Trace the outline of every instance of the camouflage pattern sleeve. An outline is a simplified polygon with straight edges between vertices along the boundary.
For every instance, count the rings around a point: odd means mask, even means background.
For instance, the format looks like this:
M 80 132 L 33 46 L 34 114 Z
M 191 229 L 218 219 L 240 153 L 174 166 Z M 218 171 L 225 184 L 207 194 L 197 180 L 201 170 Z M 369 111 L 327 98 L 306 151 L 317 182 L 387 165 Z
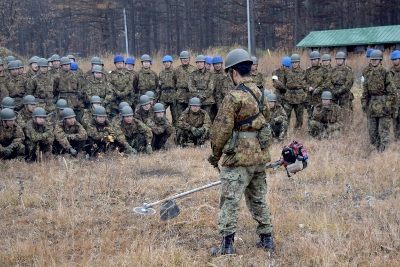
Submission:
M 276 105 L 275 108 L 275 110 L 272 116 L 272 118 L 275 122 L 280 123 L 287 121 L 287 115 L 284 109 L 281 105 Z M 269 119 L 268 121 L 270 121 Z
M 98 131 L 96 127 L 91 123 L 89 123 L 87 130 L 87 135 L 93 139 L 97 141 L 100 141 L 105 137 L 104 132 L 102 132 Z
M 164 122 L 160 122 L 156 123 L 155 119 L 157 119 L 153 117 L 151 117 L 147 119 L 145 124 L 151 129 L 153 133 L 157 135 L 161 134 L 165 132 L 165 124 Z
M 139 120 L 135 120 L 135 118 L 133 123 L 137 122 L 138 132 L 145 134 L 147 144 L 148 142 L 149 144 L 152 140 L 153 136 L 152 130 L 144 123 Z
M 204 113 L 204 119 L 203 124 L 202 126 L 207 130 L 209 130 L 210 129 L 212 124 L 209 114 L 205 111 L 203 111 Z
M 87 133 L 83 126 L 78 122 L 76 122 L 75 125 L 78 128 L 77 133 L 73 134 L 72 135 L 73 140 L 76 141 L 83 141 L 87 140 Z
M 178 128 L 185 130 L 190 130 L 190 124 L 188 123 L 187 122 L 188 117 L 189 113 L 185 111 L 186 112 L 183 112 L 179 118 L 177 123 L 176 126 Z
M 114 127 L 115 136 L 115 140 L 119 143 L 126 148 L 130 147 L 129 143 L 128 143 L 124 134 L 121 128 L 120 124 L 116 124 Z
M 44 141 L 54 141 L 54 136 L 53 132 L 50 128 L 49 126 L 46 126 L 44 131 L 42 132 L 38 132 L 34 129 L 32 120 L 26 126 L 24 129 L 25 131 L 25 136 L 30 140 L 35 143 L 35 142 Z
M 343 87 L 343 92 L 340 92 L 343 94 L 349 92 L 350 92 L 354 82 L 354 74 L 352 70 L 349 66 L 346 66 L 347 71 L 346 80 L 346 81 L 342 87 Z
M 278 92 L 278 93 L 282 94 L 286 93 L 286 88 L 284 82 L 284 73 L 285 73 L 283 69 L 277 69 L 272 72 L 272 76 L 277 76 L 278 78 L 278 80 L 272 80 L 273 82 L 273 86 Z
M 14 147 L 17 147 L 22 144 L 25 139 L 25 137 L 24 133 L 22 129 L 19 125 L 16 125 L 15 128 L 15 133 L 14 138 L 11 143 Z
M 66 134 L 62 128 L 59 123 L 57 123 L 54 128 L 54 132 L 55 138 L 60 144 L 63 148 L 67 150 L 71 148 L 72 147 L 69 142 L 66 136 Z
M 390 107 L 395 107 L 396 103 L 396 88 L 394 83 L 393 82 L 393 78 L 394 74 L 392 71 L 388 70 L 386 70 L 386 76 L 385 85 L 388 97 L 388 101 L 387 105 Z

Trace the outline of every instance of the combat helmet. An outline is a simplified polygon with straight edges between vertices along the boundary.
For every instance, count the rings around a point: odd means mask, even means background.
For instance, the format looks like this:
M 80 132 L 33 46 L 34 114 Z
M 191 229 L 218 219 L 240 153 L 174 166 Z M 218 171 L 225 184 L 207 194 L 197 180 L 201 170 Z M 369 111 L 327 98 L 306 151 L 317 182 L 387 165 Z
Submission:
M 153 108 L 154 112 L 154 113 L 165 112 L 165 108 L 163 104 L 161 103 L 156 103 Z
M 16 120 L 16 116 L 14 111 L 12 109 L 8 108 L 5 108 L 1 110 L 0 115 L 1 120 L 5 121 L 12 120 Z
M 225 61 L 225 70 L 229 69 L 231 67 L 240 63 L 248 62 L 249 63 L 253 63 L 248 52 L 242 49 L 235 49 L 228 53 L 228 54 Z
M 26 105 L 30 104 L 35 105 L 37 104 L 36 98 L 32 95 L 26 95 L 23 99 L 23 104 Z
M 199 98 L 195 97 L 194 97 L 190 99 L 189 102 L 189 106 L 201 106 L 201 102 Z
M 123 117 L 128 116 L 132 116 L 134 115 L 133 110 L 130 106 L 126 106 L 122 108 L 121 112 L 121 116 Z
M 141 96 L 139 101 L 141 106 L 146 105 L 151 103 L 149 102 L 151 102 L 149 97 L 147 95 L 143 95 Z
M 329 91 L 324 91 L 321 96 L 321 99 L 327 99 L 332 100 L 332 93 Z
M 277 100 L 277 96 L 276 95 L 272 93 L 273 94 L 268 94 L 267 97 L 268 101 L 271 102 L 276 102 Z
M 32 115 L 34 117 L 47 117 L 46 111 L 41 107 L 36 107 L 33 112 Z
M 69 118 L 76 117 L 76 115 L 73 109 L 69 108 L 65 108 L 62 113 L 62 118 L 65 119 Z
M 13 98 L 9 97 L 5 97 L 2 101 L 1 104 L 2 108 L 8 108 L 13 109 L 15 108 L 15 104 Z
M 100 106 L 99 106 L 95 108 L 93 112 L 93 116 L 98 116 L 107 117 L 107 113 L 104 107 Z
M 56 104 L 56 108 L 61 110 L 65 110 L 63 109 L 68 108 L 68 104 L 66 100 L 62 99 L 59 99 Z

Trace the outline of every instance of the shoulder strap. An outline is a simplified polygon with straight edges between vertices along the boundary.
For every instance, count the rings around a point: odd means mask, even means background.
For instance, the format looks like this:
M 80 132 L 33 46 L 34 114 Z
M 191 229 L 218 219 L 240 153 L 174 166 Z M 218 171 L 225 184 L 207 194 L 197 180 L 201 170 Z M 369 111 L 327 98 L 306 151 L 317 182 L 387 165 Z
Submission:
M 258 105 L 259 113 L 253 116 L 239 122 L 237 122 L 233 125 L 236 127 L 239 127 L 245 124 L 249 124 L 254 120 L 257 118 L 260 113 L 263 114 L 264 95 L 264 91 L 262 90 L 261 89 L 262 97 L 261 102 L 259 101 L 252 90 L 243 84 L 241 84 L 236 88 L 245 92 L 249 92 L 253 97 L 256 101 Z

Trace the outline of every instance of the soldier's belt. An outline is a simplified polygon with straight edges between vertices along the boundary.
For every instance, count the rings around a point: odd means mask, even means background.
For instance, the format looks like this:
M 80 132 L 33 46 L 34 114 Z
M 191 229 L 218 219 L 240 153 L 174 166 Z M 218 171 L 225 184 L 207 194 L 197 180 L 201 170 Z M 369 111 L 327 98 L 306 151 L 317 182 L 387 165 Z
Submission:
M 44 99 L 36 98 L 36 101 L 39 103 L 51 104 L 52 102 L 52 100 L 48 99 Z
M 343 86 L 340 84 L 334 84 L 334 88 L 341 88 Z
M 189 92 L 189 88 L 178 88 L 178 90 L 185 91 L 185 92 Z
M 14 97 L 13 99 L 14 101 L 18 101 L 18 102 L 22 100 L 24 98 L 20 97 Z
M 375 100 L 380 99 L 387 99 L 387 96 L 385 95 L 373 95 L 372 94 L 371 99 Z
M 75 96 L 77 95 L 77 93 L 67 92 L 60 92 L 59 95 L 60 97 L 64 97 Z
M 175 91 L 174 88 L 170 87 L 166 87 L 161 90 L 163 91 L 168 91 L 166 92 Z
M 255 132 L 238 132 L 238 137 L 236 138 L 241 139 L 257 138 L 258 133 L 257 131 Z
M 290 90 L 290 89 L 286 92 L 293 93 L 302 93 L 305 92 L 301 89 L 295 90 Z

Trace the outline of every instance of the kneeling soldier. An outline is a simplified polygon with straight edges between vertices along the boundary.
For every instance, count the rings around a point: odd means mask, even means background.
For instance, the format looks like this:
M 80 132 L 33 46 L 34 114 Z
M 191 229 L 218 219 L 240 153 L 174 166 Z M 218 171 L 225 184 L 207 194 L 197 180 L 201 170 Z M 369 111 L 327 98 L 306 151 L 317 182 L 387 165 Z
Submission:
M 313 112 L 309 127 L 309 134 L 314 137 L 321 138 L 334 137 L 340 134 L 341 126 L 342 128 L 343 119 L 342 110 L 338 105 L 331 103 L 332 99 L 332 94 L 328 91 L 324 91 L 321 96 L 323 102 L 316 106 Z
M 64 109 L 62 114 L 63 120 L 58 122 L 55 126 L 54 132 L 55 138 L 54 147 L 57 153 L 61 154 L 67 152 L 71 154 L 72 156 L 76 156 L 83 148 L 87 139 L 87 134 L 85 130 L 81 124 L 75 120 L 76 115 L 74 111 L 70 108 Z
M 56 104 L 56 110 L 55 110 L 48 115 L 48 121 L 54 125 L 58 123 L 61 119 L 62 121 L 62 113 L 65 108 L 68 108 L 68 104 L 66 100 L 62 99 L 59 99 Z
M 187 143 L 193 142 L 195 146 L 198 145 L 203 146 L 205 142 L 209 137 L 209 130 L 211 125 L 211 121 L 209 116 L 205 110 L 201 109 L 201 102 L 199 98 L 195 97 L 190 99 L 189 103 L 189 107 L 182 113 L 177 123 L 177 129 L 176 144 L 182 146 L 187 146 Z
M 125 151 L 128 153 L 135 154 L 139 152 L 144 153 L 151 154 L 152 150 L 151 141 L 153 136 L 151 129 L 139 120 L 135 119 L 133 116 L 133 111 L 131 107 L 125 106 L 122 110 L 122 120 L 118 123 L 115 124 L 116 138 L 117 143 L 121 151 Z
M 112 118 L 111 123 L 113 125 L 117 124 L 118 123 L 122 120 L 122 109 L 126 106 L 130 106 L 128 102 L 121 102 L 120 104 L 119 102 L 118 109 L 119 113 L 115 116 Z
M 107 113 L 104 107 L 99 106 L 94 109 L 93 116 L 92 120 L 89 122 L 87 130 L 88 139 L 87 141 L 88 145 L 86 150 L 89 156 L 99 155 L 101 152 L 106 153 L 111 147 L 110 143 L 114 142 L 114 135 L 112 127 L 110 123 L 107 118 Z
M 26 154 L 26 161 L 31 162 L 40 159 L 40 152 L 42 152 L 44 157 L 49 157 L 52 151 L 52 146 L 54 139 L 54 135 L 52 126 L 47 121 L 47 115 L 45 110 L 40 107 L 36 107 L 32 114 L 33 118 L 27 123 L 24 129 L 25 134 L 26 138 L 25 140 Z
M 20 126 L 15 123 L 16 117 L 14 111 L 8 108 L 3 108 L 0 113 L 1 122 L 0 129 L 0 159 L 10 159 L 15 158 L 19 156 L 24 156 L 25 152 L 25 147 L 23 144 L 25 137 L 23 132 Z
M 268 94 L 267 97 L 269 105 L 271 116 L 270 126 L 274 137 L 278 138 L 279 141 L 283 141 L 286 132 L 287 126 L 287 116 L 285 111 L 283 107 L 278 103 L 277 102 L 277 96 L 274 94 Z
M 84 113 L 82 117 L 82 121 L 81 123 L 83 127 L 87 130 L 87 128 L 90 122 L 93 118 L 93 112 L 97 106 L 98 107 L 101 106 L 102 101 L 100 97 L 96 95 L 90 97 L 90 105 L 88 109 L 84 109 Z
M 165 111 L 163 104 L 157 102 L 154 106 L 154 115 L 146 120 L 146 125 L 151 128 L 152 132 L 153 132 L 152 145 L 153 150 L 165 149 L 165 145 L 167 140 L 171 135 L 174 129 L 171 122 L 168 121 L 166 117 L 164 117 Z
M 24 106 L 21 111 L 19 111 L 18 115 L 21 120 L 21 122 L 27 123 L 28 121 L 32 119 L 32 114 L 37 104 L 35 97 L 31 95 L 28 95 L 24 97 L 23 102 Z M 19 125 L 23 127 L 25 125 Z

